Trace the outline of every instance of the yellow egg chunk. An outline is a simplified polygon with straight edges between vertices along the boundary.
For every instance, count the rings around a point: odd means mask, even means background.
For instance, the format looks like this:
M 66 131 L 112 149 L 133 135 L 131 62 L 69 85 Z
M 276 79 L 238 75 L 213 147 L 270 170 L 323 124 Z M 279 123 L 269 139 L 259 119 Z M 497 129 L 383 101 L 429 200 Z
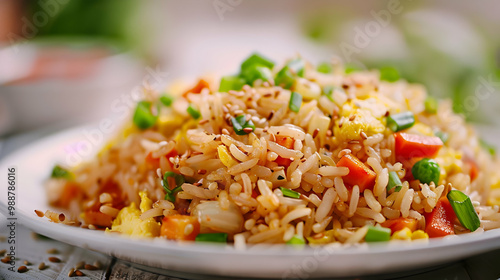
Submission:
M 237 164 L 238 163 L 232 156 L 225 145 L 219 145 L 217 148 L 219 158 L 223 164 L 227 167 L 231 167 Z
M 147 193 L 146 191 L 142 191 L 138 193 L 141 199 L 140 205 L 140 209 L 142 213 L 143 213 L 148 210 L 152 209 L 152 200 L 148 198 Z
M 140 218 L 141 212 L 133 202 L 127 207 L 122 208 L 115 219 L 112 224 L 111 231 L 118 232 L 129 235 L 132 237 L 155 237 L 159 236 L 160 232 L 160 223 L 155 222 L 154 218 L 150 218 L 143 220 Z

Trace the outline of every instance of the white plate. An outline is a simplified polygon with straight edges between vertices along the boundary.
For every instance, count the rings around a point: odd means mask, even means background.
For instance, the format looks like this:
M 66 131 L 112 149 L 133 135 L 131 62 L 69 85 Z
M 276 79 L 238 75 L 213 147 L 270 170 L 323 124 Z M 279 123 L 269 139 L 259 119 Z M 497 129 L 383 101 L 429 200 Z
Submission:
M 387 273 L 433 266 L 467 257 L 476 254 L 500 248 L 500 230 L 494 230 L 479 234 L 471 234 L 442 239 L 431 240 L 427 243 L 391 243 L 345 247 L 336 247 L 308 248 L 301 250 L 284 247 L 268 247 L 260 246 L 244 251 L 238 251 L 230 246 L 222 246 L 198 244 L 184 244 L 163 240 L 135 240 L 123 236 L 51 223 L 35 215 L 34 209 L 46 210 L 50 208 L 47 204 L 43 184 L 55 163 L 65 163 L 68 151 L 84 138 L 83 131 L 90 127 L 80 127 L 45 138 L 8 156 L 0 164 L 2 191 L 0 198 L 1 209 L 6 215 L 7 195 L 7 167 L 16 166 L 17 186 L 17 200 L 16 215 L 19 221 L 36 232 L 73 245 L 97 251 L 140 264 L 162 269 L 189 273 L 241 277 L 265 277 L 288 278 L 355 276 L 380 273 Z

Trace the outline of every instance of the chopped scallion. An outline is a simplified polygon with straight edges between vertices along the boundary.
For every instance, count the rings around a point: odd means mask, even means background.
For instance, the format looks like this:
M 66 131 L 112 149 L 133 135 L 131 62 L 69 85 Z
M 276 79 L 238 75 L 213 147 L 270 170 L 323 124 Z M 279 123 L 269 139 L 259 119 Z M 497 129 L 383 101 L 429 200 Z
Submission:
M 227 92 L 231 90 L 235 90 L 238 91 L 242 89 L 246 82 L 243 78 L 236 76 L 223 76 L 220 82 L 219 91 L 220 92 Z
M 434 135 L 441 139 L 441 140 L 445 145 L 447 141 L 448 141 L 449 135 L 446 133 L 439 130 L 438 130 L 434 132 Z
M 296 198 L 296 199 L 300 198 L 300 193 L 297 192 L 283 187 L 280 187 L 280 189 L 285 197 Z
M 146 129 L 151 127 L 154 126 L 158 117 L 157 115 L 152 113 L 152 106 L 151 102 L 145 101 L 140 101 L 137 105 L 136 109 L 133 116 L 133 121 L 136 126 L 141 129 Z
M 298 75 L 300 77 L 304 77 L 305 65 L 304 60 L 303 60 L 300 58 L 296 58 L 287 63 L 287 66 L 292 70 L 294 74 Z
M 274 66 L 274 62 L 269 59 L 258 53 L 254 53 L 244 61 L 241 65 L 241 71 L 242 73 L 246 71 L 248 69 L 259 65 L 272 69 Z
M 306 243 L 305 238 L 304 240 L 303 236 L 298 235 L 294 235 L 291 239 L 286 242 L 287 245 L 292 245 L 300 247 L 303 247 Z
M 167 200 L 172 201 L 170 202 L 175 202 L 175 194 L 180 191 L 182 190 L 182 186 L 185 182 L 185 178 L 181 175 L 173 172 L 172 171 L 168 171 L 164 173 L 163 180 L 162 179 L 161 183 L 166 193 L 165 198 Z M 169 184 L 168 179 L 170 177 L 174 178 L 176 186 L 172 188 Z
M 291 95 L 289 102 L 289 109 L 294 112 L 299 112 L 300 108 L 302 104 L 302 95 L 296 92 L 292 92 Z
M 390 173 L 389 171 L 389 181 L 387 187 L 387 191 L 389 191 L 393 189 L 397 192 L 401 190 L 402 186 L 402 183 L 398 175 L 395 171 L 391 171 Z
M 161 103 L 167 107 L 170 107 L 172 105 L 174 98 L 171 96 L 167 94 L 165 94 L 161 96 L 160 95 L 160 99 Z
M 294 82 L 295 78 L 288 66 L 284 66 L 276 75 L 275 82 L 275 84 L 284 88 L 287 89 L 291 88 Z
M 58 165 L 55 165 L 53 169 L 51 174 L 51 178 L 58 178 L 71 179 L 73 176 L 71 172 L 65 169 Z
M 426 113 L 432 114 L 436 114 L 437 112 L 438 107 L 438 103 L 436 99 L 432 97 L 428 96 L 424 102 L 425 110 Z
M 228 234 L 226 233 L 201 233 L 197 235 L 195 239 L 196 242 L 208 242 L 225 243 L 227 242 Z
M 323 62 L 317 66 L 317 71 L 321 73 L 327 74 L 332 72 L 333 71 L 333 67 L 332 67 L 331 63 L 329 63 Z
M 201 117 L 201 113 L 190 104 L 187 109 L 187 111 L 192 118 L 195 119 L 195 120 L 200 118 Z
M 251 120 L 246 121 L 246 116 L 244 115 L 240 115 L 236 117 L 231 119 L 235 133 L 238 135 L 245 135 L 249 133 L 254 130 L 255 130 L 255 126 Z
M 496 154 L 496 148 L 492 145 L 488 143 L 482 139 L 480 139 L 480 143 L 481 147 L 487 151 L 493 156 Z
M 480 220 L 475 210 L 469 197 L 460 191 L 456 190 L 452 190 L 448 193 L 447 197 L 456 215 L 460 222 L 463 226 L 471 231 L 475 231 L 480 225 Z
M 384 67 L 380 68 L 380 79 L 383 80 L 390 82 L 394 82 L 398 80 L 399 80 L 400 76 L 398 71 L 397 69 L 393 67 L 387 66 L 388 67 Z
M 369 226 L 367 232 L 365 236 L 365 241 L 368 242 L 378 242 L 389 241 L 390 239 L 391 233 L 391 229 L 383 227 Z
M 252 85 L 256 80 L 267 81 L 272 80 L 273 78 L 271 70 L 269 68 L 259 65 L 255 65 L 255 66 L 248 68 L 244 71 L 241 72 L 241 77 L 245 79 L 248 84 Z
M 322 91 L 323 95 L 327 96 L 327 97 L 330 101 L 334 102 L 333 97 L 333 92 L 335 88 L 334 86 L 324 86 Z
M 387 125 L 392 131 L 396 132 L 412 127 L 415 123 L 415 119 L 413 113 L 408 111 L 409 112 L 398 113 L 400 114 L 391 115 L 387 117 Z

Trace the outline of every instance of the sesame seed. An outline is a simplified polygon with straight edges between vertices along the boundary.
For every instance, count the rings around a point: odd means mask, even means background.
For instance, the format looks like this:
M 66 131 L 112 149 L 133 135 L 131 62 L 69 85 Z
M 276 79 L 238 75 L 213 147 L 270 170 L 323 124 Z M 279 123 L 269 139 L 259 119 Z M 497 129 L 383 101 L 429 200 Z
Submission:
M 209 120 L 205 119 L 204 120 L 200 120 L 199 123 L 201 125 L 205 124 L 209 122 Z
M 43 262 L 41 262 L 38 267 L 39 270 L 44 270 L 46 267 L 45 263 Z
M 95 230 L 96 228 L 93 224 L 89 224 L 88 227 L 90 230 Z
M 44 217 L 44 213 L 42 211 L 38 210 L 34 210 L 37 216 L 40 217 Z
M 20 273 L 24 273 L 28 271 L 28 268 L 25 266 L 20 266 L 17 271 Z
M 253 132 L 253 128 L 249 127 L 247 127 L 242 130 L 246 133 L 249 133 Z
M 65 220 L 65 216 L 62 212 L 61 215 L 60 213 L 58 217 L 59 221 L 63 222 Z
M 274 115 L 274 111 L 272 110 L 269 114 L 267 118 L 268 120 L 272 119 L 272 118 Z
M 47 254 L 59 254 L 59 251 L 55 248 L 50 248 L 52 249 L 47 250 Z
M 265 98 L 267 98 L 272 97 L 272 93 L 266 93 L 262 96 Z
M 362 131 L 360 134 L 361 138 L 366 139 L 368 138 L 365 132 Z
M 75 269 L 73 268 L 72 267 L 68 273 L 68 276 L 71 277 L 75 276 L 74 275 Z
M 10 258 L 11 257 L 7 256 L 3 258 L 2 257 L 1 262 L 5 263 L 9 263 L 10 262 Z
M 32 264 L 28 261 L 26 259 L 23 263 L 23 264 L 29 266 L 27 265 L 31 265 Z
M 229 131 L 225 128 L 223 128 L 222 131 L 223 134 L 228 135 L 229 135 Z
M 98 270 L 98 268 L 96 266 L 88 264 L 87 264 L 83 267 L 87 270 Z
M 318 134 L 320 130 L 318 129 L 320 128 L 316 128 L 313 133 L 312 137 L 315 138 L 316 138 L 316 137 Z
M 60 263 L 61 261 L 59 258 L 55 257 L 50 257 L 47 259 L 51 262 L 56 263 Z
M 349 121 L 354 121 L 356 117 L 356 115 L 352 115 L 351 117 L 350 115 Z
M 327 130 L 326 135 L 327 137 L 331 137 L 333 134 L 332 130 L 328 129 L 330 130 Z
M 0 250 L 0 256 L 2 256 L 7 252 L 4 248 L 3 250 Z

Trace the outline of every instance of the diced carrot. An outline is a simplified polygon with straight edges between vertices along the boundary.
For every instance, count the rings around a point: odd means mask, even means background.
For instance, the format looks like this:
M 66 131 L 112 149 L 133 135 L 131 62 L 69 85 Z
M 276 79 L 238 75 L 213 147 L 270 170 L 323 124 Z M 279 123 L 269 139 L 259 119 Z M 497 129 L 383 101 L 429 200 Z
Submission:
M 389 228 L 391 229 L 391 233 L 401 230 L 405 228 L 409 228 L 412 232 L 416 230 L 417 228 L 417 220 L 413 219 L 400 217 L 401 218 L 391 219 L 386 221 L 381 224 L 384 227 Z
M 158 158 L 153 158 L 152 156 L 152 152 L 149 152 L 145 159 L 145 161 L 147 165 L 148 168 L 150 169 L 157 170 L 155 169 L 159 168 L 160 163 L 160 159 Z
M 205 88 L 209 88 L 209 83 L 206 81 L 202 79 L 200 79 L 196 85 L 192 88 L 183 93 L 182 96 L 185 97 L 190 93 L 201 93 L 201 91 Z
M 85 223 L 91 225 L 89 224 L 105 227 L 110 227 L 113 219 L 111 216 L 105 214 L 98 211 L 85 211 L 83 217 L 83 219 Z
M 256 199 L 259 195 L 256 190 L 257 189 L 252 189 L 252 192 L 251 197 Z
M 165 216 L 162 221 L 161 230 L 160 235 L 166 237 L 167 239 L 180 240 L 194 240 L 200 231 L 200 225 L 196 217 L 183 215 L 173 215 L 171 216 Z M 187 225 L 191 225 L 192 229 L 186 229 Z
M 429 237 L 441 237 L 454 234 L 454 222 L 456 218 L 456 215 L 450 203 L 446 197 L 442 197 L 437 203 L 436 206 L 431 213 L 424 213 L 426 220 L 426 226 L 425 230 Z
M 291 149 L 293 148 L 294 144 L 294 139 L 290 137 L 282 136 L 278 136 L 280 135 L 276 136 L 276 143 L 286 148 Z M 280 156 L 279 155 L 275 161 L 279 166 L 283 166 L 286 167 L 290 166 L 290 165 L 292 161 L 288 158 L 284 158 Z
M 471 181 L 475 180 L 479 174 L 479 168 L 477 163 L 474 159 L 470 158 L 464 158 L 464 163 L 469 166 L 469 173 Z
M 346 154 L 341 158 L 337 164 L 337 167 L 346 167 L 350 170 L 347 176 L 343 176 L 343 181 L 352 186 L 358 185 L 361 193 L 367 188 L 372 189 L 375 183 L 376 173 L 370 169 L 362 162 L 354 156 L 350 154 Z
M 69 205 L 71 201 L 76 200 L 82 197 L 83 193 L 84 192 L 80 189 L 79 185 L 74 182 L 68 181 L 64 186 L 60 196 L 58 200 L 56 201 L 55 201 L 54 205 L 58 207 L 67 208 Z
M 428 157 L 432 158 L 436 156 L 443 144 L 442 140 L 438 137 L 432 136 L 421 136 L 421 135 L 398 132 L 399 133 L 394 133 L 395 141 L 395 152 L 397 157 L 402 158 L 421 158 Z

